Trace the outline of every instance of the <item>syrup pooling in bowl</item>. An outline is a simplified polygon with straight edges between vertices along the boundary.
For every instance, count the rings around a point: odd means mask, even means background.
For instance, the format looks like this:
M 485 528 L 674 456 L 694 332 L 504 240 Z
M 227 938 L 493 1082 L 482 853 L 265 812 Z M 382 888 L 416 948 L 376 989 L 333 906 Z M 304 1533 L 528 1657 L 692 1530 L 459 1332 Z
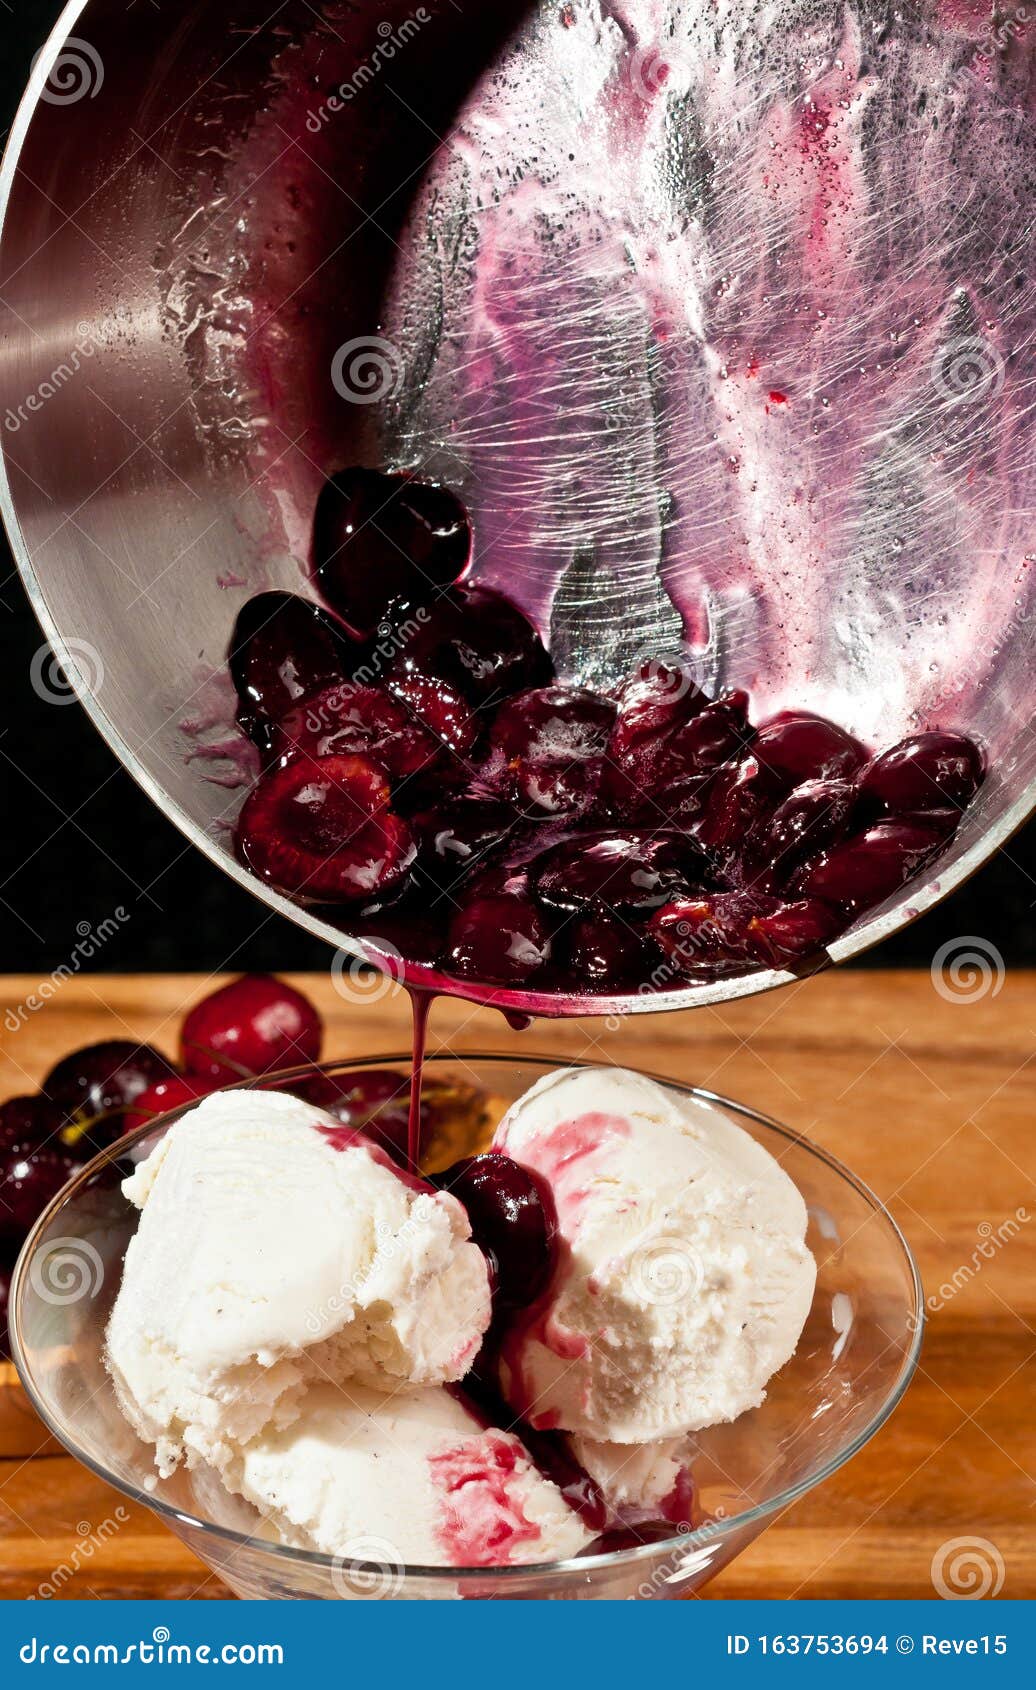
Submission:
M 689 654 L 648 657 L 612 691 L 567 685 L 557 676 L 539 630 L 502 592 L 465 584 L 471 526 L 455 493 L 405 477 L 353 469 L 329 481 L 316 510 L 314 580 L 326 607 L 283 593 L 258 595 L 240 612 L 229 654 L 243 724 L 265 764 L 240 813 L 235 838 L 238 855 L 261 879 L 299 902 L 320 907 L 345 930 L 465 985 L 604 995 L 705 981 L 763 968 L 808 969 L 822 963 L 831 940 L 920 872 L 946 847 L 985 776 L 984 754 L 973 740 L 940 722 L 894 746 L 866 746 L 844 727 L 807 710 L 787 710 L 757 721 L 742 690 L 709 697 Z

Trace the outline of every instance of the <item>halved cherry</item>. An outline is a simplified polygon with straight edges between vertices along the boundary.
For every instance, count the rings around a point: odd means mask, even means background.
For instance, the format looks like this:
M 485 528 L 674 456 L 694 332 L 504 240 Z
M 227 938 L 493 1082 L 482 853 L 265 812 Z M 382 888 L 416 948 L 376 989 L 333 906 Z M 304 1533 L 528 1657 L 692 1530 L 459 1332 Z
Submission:
M 364 638 L 374 634 L 394 598 L 415 606 L 433 603 L 442 591 L 458 583 L 469 565 L 472 531 L 467 513 L 458 496 L 448 489 L 412 477 L 356 467 L 338 473 L 325 483 L 317 502 L 314 520 L 313 553 L 316 580 L 325 598 L 357 637 Z
M 663 783 L 700 776 L 731 760 L 747 748 L 754 738 L 754 730 L 747 719 L 748 695 L 742 691 L 735 691 L 707 705 L 671 735 L 666 746 L 662 775 Z
M 650 934 L 679 972 L 687 974 L 725 972 L 750 966 L 788 966 L 817 954 L 845 923 L 831 907 L 815 899 L 784 902 L 773 897 L 736 891 L 675 900 L 658 911 L 649 922 Z
M 773 809 L 781 796 L 781 785 L 775 776 L 759 762 L 753 751 L 738 762 L 722 765 L 696 791 L 698 810 L 689 820 L 690 830 L 710 860 L 726 866 L 739 856 L 750 835 Z
M 227 660 L 240 703 L 239 718 L 242 726 L 265 750 L 269 727 L 301 700 L 335 683 L 342 683 L 362 660 L 362 649 L 352 647 L 345 634 L 320 607 L 294 594 L 274 590 L 254 596 L 241 609 L 232 636 Z
M 942 829 L 911 822 L 884 821 L 873 826 L 803 864 L 789 883 L 796 896 L 821 898 L 854 913 L 883 901 L 921 870 L 946 841 Z
M 413 815 L 410 824 L 419 849 L 419 861 L 438 887 L 448 887 L 480 864 L 515 828 L 518 818 L 512 806 L 497 801 L 459 798 Z
M 405 705 L 382 687 L 342 682 L 304 700 L 280 719 L 274 731 L 272 749 L 277 757 L 303 756 L 312 759 L 341 755 L 373 758 L 396 780 L 404 780 L 436 762 L 444 749 Z
M 258 876 L 279 889 L 310 901 L 351 902 L 370 899 L 402 881 L 416 855 L 407 825 L 391 809 L 388 776 L 376 763 L 359 756 L 333 756 L 320 759 L 295 759 L 264 774 L 246 800 L 237 823 L 235 843 L 242 861 Z
M 566 959 L 572 979 L 605 988 L 647 977 L 650 973 L 643 933 L 620 918 L 597 911 L 574 921 L 562 930 L 556 942 Z
M 500 749 L 507 759 L 559 760 L 597 756 L 606 748 L 617 708 L 613 701 L 590 689 L 552 686 L 525 691 L 509 699 L 501 706 L 493 724 L 491 743 Z
M 867 761 L 867 748 L 844 729 L 829 720 L 809 712 L 788 710 L 777 714 L 760 726 L 751 751 L 762 767 L 771 773 L 786 791 L 806 780 L 824 779 L 837 776 L 850 777 Z

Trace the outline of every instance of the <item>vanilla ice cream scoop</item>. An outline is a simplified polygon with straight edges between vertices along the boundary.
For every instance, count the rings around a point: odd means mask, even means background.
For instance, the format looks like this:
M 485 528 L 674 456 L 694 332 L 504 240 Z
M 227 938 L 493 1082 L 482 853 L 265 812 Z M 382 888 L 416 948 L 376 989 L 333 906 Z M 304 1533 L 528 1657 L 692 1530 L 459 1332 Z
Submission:
M 322 1111 L 285 1094 L 239 1090 L 207 1098 L 175 1124 L 124 1185 L 125 1194 L 142 1209 L 107 1332 L 107 1359 L 121 1406 L 140 1436 L 155 1444 L 160 1471 L 169 1472 L 185 1455 L 221 1466 L 234 1448 L 271 1425 L 284 1427 L 296 1416 L 301 1395 L 313 1380 L 357 1379 L 386 1389 L 399 1384 L 435 1385 L 464 1376 L 491 1317 L 488 1271 L 460 1203 L 401 1172 L 384 1153 Z
M 600 1068 L 558 1071 L 543 1079 L 509 1109 L 496 1134 L 493 1147 L 540 1175 L 553 1189 L 563 1246 L 552 1286 L 507 1334 L 501 1350 L 501 1385 L 510 1405 L 536 1428 L 557 1427 L 597 1443 L 636 1444 L 671 1438 L 736 1417 L 762 1402 L 767 1381 L 793 1354 L 812 1302 L 816 1266 L 805 1242 L 808 1215 L 800 1193 L 772 1156 L 716 1106 L 675 1092 L 630 1071 Z
M 483 1425 L 471 1409 L 447 1389 L 406 1387 L 386 1394 L 363 1386 L 314 1385 L 306 1395 L 299 1418 L 286 1430 L 269 1429 L 237 1453 L 223 1469 L 223 1484 L 259 1508 L 274 1536 L 291 1545 L 374 1564 L 388 1583 L 407 1566 L 494 1567 L 564 1559 L 581 1551 L 593 1536 L 556 1487 L 535 1468 L 517 1437 Z M 337 1581 L 341 1595 L 364 1594 L 363 1575 L 343 1569 Z

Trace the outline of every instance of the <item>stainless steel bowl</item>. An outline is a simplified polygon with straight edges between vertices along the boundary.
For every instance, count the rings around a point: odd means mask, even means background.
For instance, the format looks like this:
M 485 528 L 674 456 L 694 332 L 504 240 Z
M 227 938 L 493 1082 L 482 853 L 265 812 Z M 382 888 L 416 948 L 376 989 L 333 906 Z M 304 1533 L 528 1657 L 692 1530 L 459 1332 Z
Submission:
M 748 685 L 758 708 L 811 704 L 882 744 L 919 725 L 961 726 L 983 738 L 995 770 L 946 857 L 831 947 L 833 961 L 847 960 L 937 902 L 1007 839 L 1036 802 L 1031 714 L 1034 480 L 1033 37 L 1007 20 L 995 40 L 925 0 L 902 17 L 872 0 L 689 5 L 378 0 L 352 6 L 236 0 L 218 15 L 198 0 L 168 12 L 75 0 L 40 55 L 2 169 L 0 503 L 36 612 L 96 724 L 145 789 L 196 844 L 270 905 L 337 946 L 340 932 L 252 881 L 226 847 L 249 771 L 221 668 L 232 620 L 248 592 L 272 585 L 307 591 L 304 561 L 314 494 L 325 472 L 353 459 L 417 466 L 462 488 L 476 518 L 476 578 L 506 588 L 546 627 L 563 674 L 602 683 L 687 636 L 706 685 Z M 667 1008 L 746 994 L 790 978 L 769 973 L 622 1000 L 608 1008 Z M 574 1003 L 497 991 L 493 1001 L 554 1014 Z

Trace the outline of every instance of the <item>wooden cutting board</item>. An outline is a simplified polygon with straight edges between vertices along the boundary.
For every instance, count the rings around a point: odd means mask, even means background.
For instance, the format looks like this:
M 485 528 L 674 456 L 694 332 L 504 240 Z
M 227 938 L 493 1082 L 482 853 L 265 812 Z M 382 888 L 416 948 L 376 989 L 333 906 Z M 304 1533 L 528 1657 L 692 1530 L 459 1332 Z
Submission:
M 836 1478 L 788 1511 L 706 1590 L 710 1597 L 923 1597 L 932 1595 L 932 1559 L 954 1538 L 981 1539 L 977 1554 L 1003 1578 L 1003 1597 L 1036 1597 L 1036 1086 L 1036 974 L 1015 970 L 974 998 L 937 989 L 928 972 L 841 971 L 763 997 L 688 1014 L 634 1017 L 612 1030 L 600 1022 L 541 1023 L 519 1036 L 493 1013 L 442 1001 L 432 1014 L 431 1047 L 532 1052 L 624 1062 L 713 1088 L 778 1117 L 845 1159 L 887 1201 L 918 1256 L 928 1293 L 949 1287 L 931 1321 L 916 1382 L 889 1424 Z M 144 1508 L 134 1508 L 63 1454 L 46 1454 L 42 1428 L 18 1458 L 0 1458 L 0 1598 L 32 1596 L 50 1583 L 58 1597 L 214 1598 L 227 1592 Z M 29 1016 L 0 1056 L 0 1098 L 31 1088 L 60 1054 L 101 1038 L 133 1036 L 173 1050 L 183 1009 L 217 983 L 197 976 L 79 977 L 62 986 L 44 1012 Z M 410 1040 L 406 1000 L 397 993 L 363 1004 L 343 1000 L 325 978 L 296 977 L 327 1016 L 329 1057 L 402 1052 Z M 13 975 L 0 980 L 0 1013 L 24 1003 L 39 982 Z M 1006 1219 L 1023 1214 L 1008 1243 L 985 1255 L 980 1248 Z

